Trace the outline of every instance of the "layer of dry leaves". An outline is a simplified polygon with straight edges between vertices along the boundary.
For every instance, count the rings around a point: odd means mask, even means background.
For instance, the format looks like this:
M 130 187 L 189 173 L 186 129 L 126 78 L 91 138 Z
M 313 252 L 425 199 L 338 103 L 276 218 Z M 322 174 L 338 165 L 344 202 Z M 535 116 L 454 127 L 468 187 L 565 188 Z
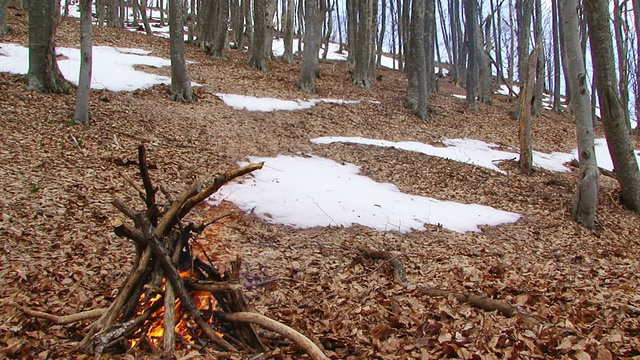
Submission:
M 24 91 L 21 76 L 0 74 L 0 189 L 0 358 L 89 358 L 73 350 L 87 323 L 60 326 L 25 315 L 20 306 L 60 315 L 108 306 L 132 261 L 133 244 L 113 235 L 109 222 L 117 213 L 109 203 L 116 195 L 142 208 L 134 190 L 121 174 L 137 179 L 136 146 L 147 144 L 152 178 L 177 194 L 197 177 L 205 180 L 234 167 L 246 156 L 309 153 L 362 166 L 363 173 L 377 181 L 394 183 L 404 192 L 446 200 L 487 205 L 525 215 L 519 222 L 463 235 L 430 225 L 425 232 L 402 234 L 359 227 L 298 230 L 266 223 L 227 204 L 219 208 L 200 207 L 193 221 L 212 219 L 220 214 L 233 213 L 199 239 L 222 269 L 237 255 L 243 256 L 242 280 L 250 303 L 257 311 L 292 326 L 319 343 L 333 359 L 524 358 L 640 358 L 640 335 L 640 217 L 620 207 L 616 181 L 603 177 L 596 231 L 584 230 L 571 220 L 570 213 L 577 172 L 562 174 L 539 171 L 530 177 L 520 175 L 515 161 L 502 163 L 507 176 L 476 167 L 399 150 L 343 144 L 313 145 L 308 139 L 320 136 L 352 136 L 428 142 L 465 137 L 517 146 L 517 125 L 507 116 L 512 104 L 498 95 L 494 106 L 482 106 L 479 112 L 470 111 L 452 93 L 465 94 L 446 79 L 440 80 L 440 92 L 432 101 L 432 121 L 424 124 L 402 107 L 406 84 L 403 74 L 382 68 L 382 79 L 369 91 L 352 86 L 345 63 L 323 62 L 318 97 L 380 100 L 381 104 L 338 105 L 322 103 L 307 111 L 264 113 L 234 111 L 212 94 L 222 92 L 293 99 L 307 96 L 294 87 L 300 64 L 270 63 L 270 71 L 264 74 L 246 67 L 247 53 L 228 52 L 229 61 L 212 60 L 195 47 L 187 46 L 190 77 L 204 86 L 195 90 L 199 99 L 194 105 L 169 102 L 166 85 L 131 93 L 93 92 L 91 126 L 83 127 L 70 124 L 76 97 Z M 414 284 L 482 295 L 512 303 L 539 319 L 545 326 L 531 327 L 519 317 L 509 318 L 446 298 L 428 297 L 394 283 L 389 264 L 363 257 L 358 247 L 401 252 L 408 280 Z M 534 148 L 543 151 L 569 151 L 576 145 L 571 118 L 547 112 L 534 120 Z M 150 49 L 158 56 L 169 57 L 168 40 L 117 30 L 94 28 L 94 43 Z M 11 33 L 0 41 L 27 44 L 26 12 L 10 9 Z M 58 45 L 75 47 L 80 40 L 75 20 L 64 20 L 58 31 Z M 306 358 L 292 346 L 272 339 L 267 357 L 278 359 Z M 150 70 L 169 75 L 169 68 Z

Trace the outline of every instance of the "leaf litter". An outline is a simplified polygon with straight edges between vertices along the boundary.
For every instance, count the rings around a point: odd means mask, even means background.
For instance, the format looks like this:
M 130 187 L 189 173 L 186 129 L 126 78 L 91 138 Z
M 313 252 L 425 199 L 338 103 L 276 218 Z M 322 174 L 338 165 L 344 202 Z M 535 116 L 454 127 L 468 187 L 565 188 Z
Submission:
M 507 175 L 444 159 L 390 149 L 343 144 L 319 145 L 309 143 L 310 138 L 336 135 L 431 143 L 449 138 L 471 138 L 507 146 L 517 146 L 517 124 L 507 117 L 511 106 L 506 96 L 496 95 L 496 105 L 472 112 L 450 94 L 462 92 L 446 79 L 440 80 L 440 94 L 434 95 L 432 123 L 423 124 L 402 107 L 406 81 L 401 73 L 381 68 L 382 79 L 369 91 L 352 86 L 345 63 L 321 62 L 322 78 L 317 81 L 321 98 L 380 100 L 380 105 L 364 102 L 347 106 L 325 103 L 300 112 L 254 113 L 230 109 L 213 94 L 220 92 L 293 99 L 302 97 L 294 85 L 300 66 L 273 61 L 270 73 L 258 73 L 245 66 L 247 53 L 228 52 L 228 62 L 210 59 L 196 47 L 186 45 L 191 80 L 204 85 L 194 90 L 200 100 L 193 105 L 169 102 L 166 85 L 129 93 L 92 92 L 92 126 L 84 127 L 70 125 L 76 97 L 25 92 L 19 76 L 0 73 L 0 111 L 4 120 L 0 140 L 0 244 L 0 358 L 90 358 L 74 351 L 74 344 L 82 338 L 84 323 L 59 326 L 24 314 L 20 306 L 61 315 L 107 306 L 132 264 L 133 245 L 113 234 L 109 221 L 118 213 L 109 203 L 116 195 L 142 208 L 136 193 L 121 175 L 136 179 L 135 150 L 140 143 L 148 144 L 152 175 L 175 194 L 196 178 L 209 179 L 250 155 L 311 154 L 361 166 L 363 174 L 379 182 L 392 182 L 403 192 L 468 203 L 479 203 L 525 215 L 518 223 L 484 228 L 482 232 L 458 234 L 433 225 L 422 232 L 399 233 L 377 231 L 363 226 L 299 229 L 268 223 L 225 202 L 219 207 L 200 207 L 198 216 L 205 220 L 227 213 L 234 214 L 211 227 L 200 240 L 219 267 L 225 268 L 237 254 L 243 256 L 242 281 L 253 309 L 303 332 L 335 359 L 497 358 L 631 358 L 640 356 L 639 216 L 620 208 L 617 182 L 603 176 L 595 231 L 578 227 L 570 218 L 577 168 L 570 173 L 535 172 L 530 178 L 520 175 L 516 162 L 506 161 L 499 166 Z M 531 327 L 519 317 L 509 318 L 445 297 L 429 297 L 394 283 L 391 265 L 362 256 L 358 247 L 401 253 L 406 274 L 411 283 L 507 301 L 540 320 L 541 326 Z M 568 152 L 576 146 L 572 118 L 548 113 L 534 120 L 534 149 L 545 152 Z M 119 30 L 94 27 L 95 45 L 138 47 L 168 59 L 168 41 Z M 294 346 L 269 334 L 269 358 L 297 359 L 303 357 Z M 2 40 L 27 45 L 26 13 L 15 9 L 20 16 L 9 16 L 12 33 Z M 75 46 L 79 37 L 75 20 L 63 20 L 58 31 L 59 46 Z M 196 354 L 185 350 L 178 355 L 193 358 Z M 167 76 L 168 69 L 154 70 Z M 110 358 L 132 358 L 128 354 Z

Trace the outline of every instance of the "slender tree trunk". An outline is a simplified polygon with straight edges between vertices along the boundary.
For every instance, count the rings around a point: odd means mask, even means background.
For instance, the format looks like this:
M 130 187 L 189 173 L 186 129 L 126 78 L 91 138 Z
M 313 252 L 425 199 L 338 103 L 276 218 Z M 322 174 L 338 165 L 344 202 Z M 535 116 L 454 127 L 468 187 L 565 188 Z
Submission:
M 58 1 L 54 0 L 31 0 L 29 4 L 29 70 L 26 78 L 28 89 L 42 92 L 63 93 L 67 94 L 72 92 L 72 86 L 65 80 L 60 71 L 56 60 L 55 51 L 55 35 L 60 11 Z
M 308 93 L 316 92 L 315 82 L 318 72 L 319 35 L 318 35 L 320 22 L 318 20 L 318 0 L 305 0 L 305 23 L 304 46 L 303 55 L 304 59 L 299 78 L 296 84 L 297 87 Z
M 339 5 L 339 4 L 338 0 L 334 0 L 334 6 L 336 10 L 336 15 L 338 30 L 339 48 L 337 53 L 342 54 L 344 49 L 342 26 L 342 20 L 340 16 Z
M 558 12 L 558 0 L 551 0 L 552 10 L 552 22 L 553 56 L 554 73 L 553 76 L 553 103 L 552 110 L 556 112 L 561 112 L 560 92 L 561 68 L 559 34 L 559 28 L 558 23 L 559 19 Z
M 7 14 L 8 0 L 0 0 L 0 35 L 4 35 L 9 33 L 9 28 L 7 24 Z
M 572 216 L 576 222 L 590 229 L 594 228 L 599 186 L 599 172 L 596 161 L 594 149 L 594 138 L 592 122 L 592 116 L 589 91 L 587 85 L 587 78 L 583 60 L 584 56 L 580 47 L 577 12 L 578 0 L 562 0 L 560 6 L 563 22 L 563 41 L 569 62 L 570 76 L 573 86 L 577 90 L 575 98 L 575 105 L 576 132 L 578 140 L 578 149 L 580 165 L 580 172 L 572 212 Z
M 411 57 L 407 59 L 409 64 L 409 68 L 413 70 L 408 73 L 417 78 L 413 82 L 417 87 L 416 91 L 417 101 L 414 111 L 416 115 L 425 121 L 429 121 L 427 110 L 428 85 L 427 78 L 427 62 L 425 48 L 425 22 L 426 0 L 413 0 L 411 19 L 411 27 L 410 40 L 415 46 L 410 49 Z
M 448 33 L 442 4 L 442 0 L 437 0 L 437 8 L 440 21 L 440 30 L 442 34 L 443 42 L 447 56 L 448 61 L 451 65 L 453 62 L 453 58 L 452 49 L 451 38 Z M 437 45 L 436 48 L 440 48 Z
M 482 103 L 487 104 L 493 104 L 492 74 L 490 64 L 490 54 L 492 49 L 491 36 L 491 14 L 485 19 L 485 40 L 483 45 L 482 29 L 477 23 L 476 32 L 476 44 L 479 81 L 479 98 Z
M 510 40 L 509 49 L 510 59 L 509 57 L 508 74 L 509 86 L 513 87 L 514 81 L 515 57 L 516 57 L 515 50 L 515 29 L 514 14 L 515 8 L 514 8 L 512 0 L 509 0 L 509 26 L 510 34 L 509 38 Z
M 265 32 L 266 27 L 265 23 L 266 21 L 265 17 L 266 13 L 266 0 L 254 0 L 253 22 L 254 33 L 252 37 L 253 40 L 251 44 L 251 55 L 248 62 L 249 66 L 250 66 L 261 71 L 267 71 L 268 69 L 265 54 L 265 41 L 266 37 Z
M 355 51 L 355 64 L 353 74 L 353 83 L 367 89 L 371 87 L 371 79 L 374 78 L 373 74 L 375 70 L 375 59 L 373 50 L 375 41 L 376 29 L 376 24 L 375 11 L 378 5 L 376 1 L 370 0 L 358 0 L 358 25 L 356 34 L 357 40 L 357 45 Z
M 537 45 L 529 56 L 525 69 L 525 73 L 521 74 L 520 78 L 521 84 L 519 103 L 519 108 L 521 112 L 518 118 L 520 122 L 520 131 L 519 135 L 520 147 L 520 157 L 519 162 L 522 172 L 527 175 L 531 175 L 533 167 L 532 142 L 532 133 L 531 124 L 532 110 L 536 77 L 536 65 L 538 61 L 539 53 L 543 49 Z
M 381 21 L 380 25 L 378 41 L 377 40 L 376 62 L 377 66 L 381 66 L 382 53 L 383 47 L 383 42 L 385 37 L 386 29 L 386 16 L 387 10 L 386 12 L 387 5 L 386 0 L 382 0 L 381 7 L 382 11 L 381 16 Z
M 231 12 L 231 23 L 233 34 L 233 39 L 236 50 L 242 51 L 244 44 L 244 14 L 241 2 L 240 0 L 232 0 L 230 8 Z
M 139 6 L 140 15 L 142 19 L 146 34 L 149 35 L 153 35 L 153 32 L 150 26 L 146 12 L 147 6 L 147 0 L 140 0 L 140 8 Z M 135 0 L 133 1 L 137 1 L 139 0 Z
M 636 60 L 636 80 L 635 103 L 636 123 L 636 127 L 633 134 L 640 135 L 640 0 L 633 0 L 634 12 L 634 21 L 636 33 L 636 53 L 637 51 Z
M 253 23 L 252 8 L 252 4 L 257 0 L 242 0 L 242 3 L 244 11 L 244 21 L 246 25 L 246 29 L 245 30 L 247 34 L 249 41 L 248 40 L 249 46 L 249 52 L 251 52 L 251 48 L 253 43 L 254 28 Z
M 183 15 L 183 0 L 169 0 L 169 13 L 170 41 L 171 65 L 171 98 L 173 101 L 188 102 L 193 102 L 194 100 L 192 93 L 191 84 L 187 71 L 184 55 Z
M 273 19 L 277 10 L 277 0 L 263 0 L 267 2 L 266 3 L 264 18 L 264 45 L 265 59 L 275 60 L 275 56 L 273 55 L 272 48 L 273 40 L 275 29 L 274 23 Z
M 326 32 L 323 37 L 323 43 L 324 49 L 322 57 L 324 59 L 326 59 L 329 52 L 329 48 L 330 38 L 332 34 L 333 30 L 333 15 L 332 17 L 333 9 L 330 0 L 321 0 L 321 4 L 323 4 L 321 11 L 322 17 L 325 21 L 325 26 Z
M 468 41 L 468 62 L 466 88 L 466 98 L 468 107 L 473 110 L 477 111 L 478 109 L 476 99 L 478 87 L 478 64 L 477 60 L 478 48 L 477 33 L 478 23 L 477 4 L 476 0 L 464 0 L 464 6 L 466 21 L 466 30 Z
M 92 68 L 92 13 L 91 0 L 80 0 L 80 9 L 81 15 L 80 19 L 81 47 L 81 62 L 76 101 L 76 106 L 73 120 L 76 124 L 87 125 L 90 119 L 89 109 L 90 103 L 90 92 Z
M 160 20 L 159 25 L 162 26 L 166 26 L 165 23 L 165 17 L 164 4 L 163 0 L 158 0 L 158 8 L 160 15 Z
M 347 21 L 347 41 L 348 47 L 347 64 L 351 66 L 355 64 L 355 54 L 357 46 L 357 40 L 356 33 L 358 25 L 357 16 L 358 2 L 364 0 L 354 0 L 350 1 L 346 1 Z
M 518 75 L 520 86 L 523 87 L 526 80 L 526 76 L 529 53 L 530 32 L 533 6 L 533 0 L 520 0 L 516 2 L 516 10 L 518 30 Z M 518 101 L 512 114 L 515 119 L 518 119 L 522 112 L 520 107 L 522 102 Z
M 621 201 L 630 210 L 640 213 L 640 174 L 633 147 L 625 120 L 620 98 L 617 89 L 612 40 L 613 36 L 609 27 L 608 2 L 586 1 L 584 5 L 589 29 L 589 35 L 592 49 L 598 49 L 593 51 L 593 63 L 596 80 L 596 87 L 600 101 L 602 119 L 607 140 L 614 166 L 614 170 L 621 188 Z
M 286 5 L 285 12 L 282 16 L 285 18 L 284 37 L 284 47 L 283 60 L 289 63 L 293 63 L 293 43 L 294 25 L 295 7 L 294 0 L 283 0 Z
M 542 101 L 545 85 L 545 79 L 544 75 L 545 71 L 545 64 L 544 41 L 542 22 L 542 7 L 541 0 L 535 0 L 534 6 L 535 18 L 534 34 L 536 46 L 540 46 L 539 56 L 536 67 L 536 83 L 534 91 L 533 114 L 535 116 L 540 116 L 542 109 Z
M 628 44 L 628 40 L 625 34 L 628 34 L 628 24 L 626 24 L 622 14 L 626 11 L 625 6 L 626 1 L 614 0 L 614 31 L 616 42 L 616 46 L 618 58 L 618 79 L 620 99 L 622 103 L 622 107 L 624 111 L 624 116 L 629 132 L 631 132 L 629 112 L 629 90 L 628 59 L 627 55 L 629 49 Z

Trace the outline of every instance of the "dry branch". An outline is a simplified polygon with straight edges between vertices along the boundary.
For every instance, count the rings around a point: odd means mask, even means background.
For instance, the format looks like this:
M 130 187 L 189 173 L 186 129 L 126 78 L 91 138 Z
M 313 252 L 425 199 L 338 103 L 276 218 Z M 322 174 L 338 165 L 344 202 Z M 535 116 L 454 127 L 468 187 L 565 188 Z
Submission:
M 242 312 L 232 313 L 216 312 L 215 317 L 228 322 L 236 322 L 251 323 L 272 331 L 281 335 L 292 341 L 314 360 L 330 360 L 315 343 L 297 331 L 286 325 L 260 314 L 251 312 Z
M 68 315 L 60 316 L 39 311 L 30 309 L 26 307 L 21 307 L 21 309 L 25 314 L 39 318 L 42 318 L 51 321 L 56 324 L 66 324 L 96 318 L 102 316 L 107 310 L 107 308 L 103 308 L 90 310 L 74 314 Z

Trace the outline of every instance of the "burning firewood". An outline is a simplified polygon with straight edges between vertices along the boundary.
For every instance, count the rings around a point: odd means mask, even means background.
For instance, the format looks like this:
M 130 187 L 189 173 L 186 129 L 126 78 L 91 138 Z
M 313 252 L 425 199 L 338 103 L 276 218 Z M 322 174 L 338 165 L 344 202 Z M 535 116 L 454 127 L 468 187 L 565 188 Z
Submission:
M 214 318 L 214 312 L 244 312 L 248 309 L 239 285 L 237 271 L 230 275 L 223 275 L 212 265 L 196 257 L 190 247 L 190 239 L 203 231 L 206 225 L 183 224 L 183 219 L 195 206 L 206 199 L 227 182 L 261 168 L 263 163 L 250 165 L 230 171 L 216 177 L 208 187 L 197 181 L 175 198 L 162 186 L 158 188 L 153 185 L 148 170 L 145 147 L 141 145 L 138 150 L 138 162 L 143 188 L 136 187 L 146 206 L 145 211 L 136 211 L 120 199 L 115 199 L 112 204 L 134 224 L 118 217 L 111 222 L 117 235 L 130 239 L 135 243 L 136 255 L 132 269 L 111 305 L 100 318 L 88 327 L 86 335 L 79 345 L 81 349 L 99 354 L 107 352 L 124 351 L 135 346 L 146 347 L 154 349 L 161 344 L 164 352 L 171 355 L 176 343 L 197 346 L 212 344 L 215 349 L 234 352 L 249 348 L 255 351 L 264 351 L 264 347 L 251 324 L 245 323 L 229 326 Z M 165 209 L 157 204 L 156 195 L 159 189 L 164 194 L 170 205 Z M 238 257 L 236 268 L 241 264 Z

